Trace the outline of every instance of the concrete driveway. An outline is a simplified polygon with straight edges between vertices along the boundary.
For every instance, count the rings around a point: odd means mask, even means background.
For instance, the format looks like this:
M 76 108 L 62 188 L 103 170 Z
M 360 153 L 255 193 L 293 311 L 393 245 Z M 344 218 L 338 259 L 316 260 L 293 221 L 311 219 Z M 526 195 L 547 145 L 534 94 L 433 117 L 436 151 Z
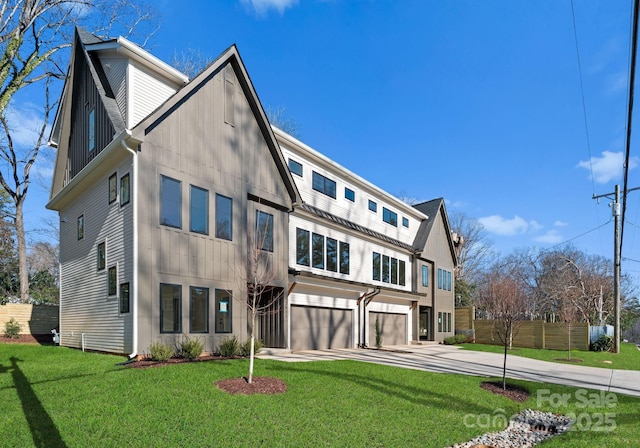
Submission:
M 337 360 L 353 360 L 433 372 L 450 373 L 490 377 L 502 377 L 503 356 L 499 354 L 463 350 L 458 346 L 436 345 L 408 345 L 387 347 L 381 350 L 369 349 L 340 349 L 294 352 L 280 350 L 267 352 L 259 355 L 260 358 L 294 362 Z M 507 356 L 507 377 L 512 378 L 614 392 L 627 395 L 640 396 L 640 370 L 633 371 L 579 366 L 562 363 L 555 363 L 530 359 L 512 355 Z M 640 364 L 640 350 L 638 354 Z

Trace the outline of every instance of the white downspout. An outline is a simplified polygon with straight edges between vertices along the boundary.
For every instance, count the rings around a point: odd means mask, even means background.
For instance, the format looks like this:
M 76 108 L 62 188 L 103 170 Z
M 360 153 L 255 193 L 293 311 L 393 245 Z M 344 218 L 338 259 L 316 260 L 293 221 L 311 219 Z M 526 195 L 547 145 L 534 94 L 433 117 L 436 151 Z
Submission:
M 132 227 L 133 233 L 133 273 L 131 293 L 132 305 L 132 330 L 133 336 L 132 340 L 133 350 L 128 358 L 133 359 L 137 356 L 138 346 L 138 204 L 139 200 L 138 191 L 138 165 L 137 150 L 130 148 L 127 144 L 126 139 L 121 139 L 121 146 L 132 154 L 132 173 L 133 179 L 131 187 L 131 191 L 133 194 L 133 223 Z

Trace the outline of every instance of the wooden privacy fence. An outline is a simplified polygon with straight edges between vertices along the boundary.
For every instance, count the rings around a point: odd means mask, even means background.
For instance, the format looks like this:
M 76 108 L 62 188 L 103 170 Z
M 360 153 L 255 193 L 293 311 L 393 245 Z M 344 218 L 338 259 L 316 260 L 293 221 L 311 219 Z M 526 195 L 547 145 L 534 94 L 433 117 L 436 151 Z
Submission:
M 560 350 L 567 350 L 569 341 L 569 329 L 563 323 L 550 323 L 540 320 L 520 322 L 518 331 L 514 334 L 512 344 L 519 347 Z M 456 332 L 467 333 L 471 330 L 474 334 L 476 343 L 503 345 L 496 333 L 493 320 L 478 320 L 474 319 L 475 312 L 474 307 L 464 307 L 455 309 L 455 316 Z M 589 325 L 585 323 L 573 324 L 571 330 L 571 350 L 589 350 Z
M 13 318 L 21 324 L 21 334 L 41 335 L 50 334 L 52 329 L 59 328 L 59 306 L 55 305 L 41 305 L 19 304 L 6 304 L 0 306 L 0 334 L 4 334 L 5 323 Z

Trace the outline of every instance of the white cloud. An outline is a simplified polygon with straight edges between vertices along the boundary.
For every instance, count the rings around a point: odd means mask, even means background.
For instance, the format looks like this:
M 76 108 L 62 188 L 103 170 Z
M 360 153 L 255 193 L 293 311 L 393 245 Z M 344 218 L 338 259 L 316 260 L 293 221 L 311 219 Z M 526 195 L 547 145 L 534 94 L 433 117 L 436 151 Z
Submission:
M 556 227 L 564 227 L 568 226 L 568 223 L 558 220 L 559 221 L 555 221 L 553 225 Z
M 577 166 L 592 171 L 594 180 L 599 183 L 603 184 L 615 179 L 621 179 L 623 172 L 624 156 L 622 152 L 602 151 L 602 157 L 592 157 L 590 161 L 580 161 Z M 638 166 L 638 157 L 631 157 L 629 161 L 629 168 L 630 170 Z
M 257 14 L 262 15 L 268 12 L 268 10 L 273 9 L 277 10 L 281 14 L 287 9 L 298 3 L 298 0 L 240 0 L 243 4 L 251 7 L 255 10 Z
M 610 75 L 609 77 L 607 89 L 610 94 L 615 94 L 621 92 L 626 92 L 628 88 L 628 76 L 626 71 L 622 71 L 624 72 L 620 72 Z
M 21 103 L 18 105 L 11 103 L 7 112 L 7 118 L 11 132 L 11 136 L 14 145 L 18 148 L 26 148 L 31 149 L 37 142 L 38 137 L 43 122 L 42 107 L 32 103 Z M 44 135 L 44 143 L 46 144 L 50 131 L 50 126 L 47 126 Z
M 530 226 L 528 222 L 522 218 L 516 215 L 511 219 L 506 219 L 499 215 L 494 215 L 480 218 L 478 220 L 485 228 L 488 232 L 505 236 L 511 236 L 526 233 Z M 531 221 L 536 225 L 535 221 Z
M 555 244 L 560 243 L 564 239 L 556 229 L 551 229 L 545 233 L 545 234 L 535 238 L 535 241 L 543 243 L 551 244 Z

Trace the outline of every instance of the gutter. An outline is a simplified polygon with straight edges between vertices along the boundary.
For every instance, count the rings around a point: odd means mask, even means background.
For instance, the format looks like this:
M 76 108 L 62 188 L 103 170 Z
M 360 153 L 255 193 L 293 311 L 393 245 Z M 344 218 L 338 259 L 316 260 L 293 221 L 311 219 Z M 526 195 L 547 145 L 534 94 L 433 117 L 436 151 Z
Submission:
M 133 359 L 137 356 L 138 346 L 138 208 L 139 196 L 133 198 L 133 223 L 132 227 L 133 235 L 133 258 L 132 262 L 133 266 L 133 273 L 131 293 L 132 307 L 132 331 L 133 335 L 132 342 L 132 352 L 128 358 Z M 121 146 L 132 154 L 132 175 L 133 179 L 131 187 L 131 191 L 138 196 L 138 163 L 137 150 L 130 148 L 127 144 L 126 137 L 120 141 Z

